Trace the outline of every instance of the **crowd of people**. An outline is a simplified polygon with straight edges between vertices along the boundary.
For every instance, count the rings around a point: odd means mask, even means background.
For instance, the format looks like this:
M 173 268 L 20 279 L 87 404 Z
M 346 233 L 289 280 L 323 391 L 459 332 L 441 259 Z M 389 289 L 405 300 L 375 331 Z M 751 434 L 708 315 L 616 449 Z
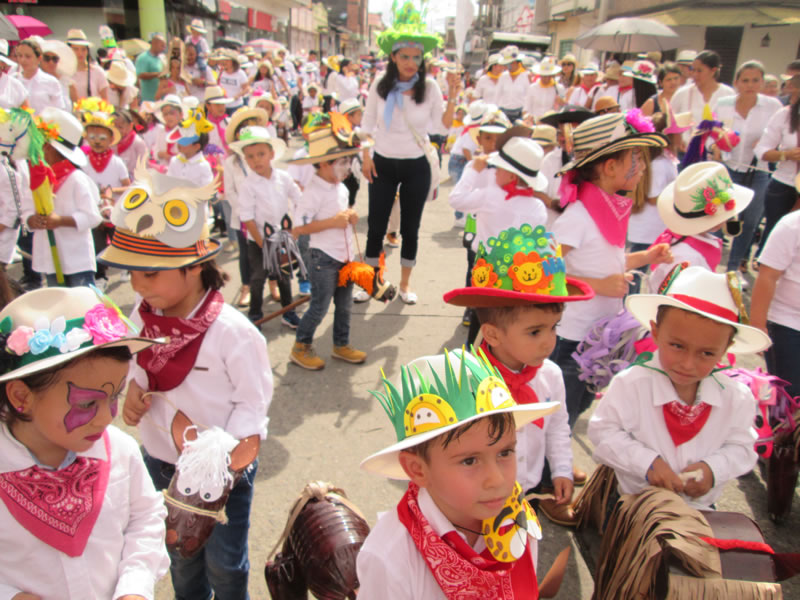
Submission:
M 444 162 L 450 177 L 449 201 L 466 250 L 466 281 L 444 299 L 464 309 L 467 349 L 418 360 L 385 379 L 380 398 L 398 441 L 363 461 L 364 470 L 410 483 L 396 510 L 381 516 L 357 558 L 361 598 L 404 598 L 536 598 L 538 523 L 526 496 L 554 523 L 575 526 L 574 491 L 591 477 L 572 465 L 571 431 L 597 398 L 582 349 L 624 310 L 648 333 L 649 350 L 611 380 L 588 423 L 596 461 L 615 471 L 618 495 L 638 494 L 650 485 L 677 493 L 691 507 L 712 509 L 729 481 L 755 467 L 753 392 L 716 369 L 729 353 L 764 353 L 769 372 L 787 381 L 789 396 L 800 396 L 795 350 L 800 339 L 799 262 L 800 61 L 774 77 L 755 59 L 737 66 L 732 87 L 720 82 L 721 59 L 713 50 L 679 52 L 675 62 L 662 62 L 660 54 L 610 56 L 601 64 L 505 47 L 475 73 L 432 55 L 441 42 L 403 7 L 403 21 L 380 35 L 381 59 L 291 54 L 284 46 L 210 49 L 202 20 L 192 20 L 183 38 L 153 34 L 139 56 L 128 56 L 105 27 L 96 50 L 82 29 L 70 30 L 65 41 L 30 37 L 11 45 L 0 41 L 0 294 L 4 307 L 0 313 L 0 482 L 2 545 L 19 551 L 0 560 L 0 596 L 23 600 L 58 598 L 152 599 L 154 583 L 170 569 L 176 599 L 246 598 L 249 572 L 247 538 L 257 461 L 200 488 L 205 498 L 230 487 L 224 516 L 200 551 L 188 557 L 167 547 L 177 535 L 163 526 L 175 484 L 189 496 L 198 488 L 175 473 L 194 437 L 174 438 L 177 416 L 226 434 L 226 453 L 241 439 L 265 439 L 274 381 L 261 325 L 267 300 L 279 302 L 281 324 L 297 332 L 289 361 L 315 372 L 327 365 L 314 349 L 315 333 L 333 304 L 333 359 L 361 365 L 368 357 L 351 342 L 351 305 L 379 298 L 417 304 L 411 278 L 421 247 L 419 232 L 426 203 L 441 193 Z M 122 315 L 104 291 L 111 275 L 129 283 L 138 298 L 132 316 Z M 238 249 L 239 292 L 230 306 L 219 291 L 229 278 L 214 259 Z M 354 247 L 357 191 L 368 187 L 367 236 L 361 257 Z M 385 280 L 385 246 L 399 247 L 401 275 L 396 289 Z M 137 429 L 142 447 L 110 424 L 123 397 L 122 418 Z M 5 271 L 19 254 L 24 276 L 14 283 Z M 293 282 L 309 305 L 300 315 Z M 752 288 L 749 322 L 744 290 Z

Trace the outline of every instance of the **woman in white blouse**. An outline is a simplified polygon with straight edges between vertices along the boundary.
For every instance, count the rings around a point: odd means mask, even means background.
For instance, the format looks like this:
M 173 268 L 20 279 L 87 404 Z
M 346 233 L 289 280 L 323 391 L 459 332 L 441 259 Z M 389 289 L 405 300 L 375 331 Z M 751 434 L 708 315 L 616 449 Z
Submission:
M 719 83 L 718 79 L 721 67 L 721 61 L 719 55 L 713 50 L 704 50 L 697 55 L 693 62 L 693 69 L 692 74 L 693 82 L 682 87 L 674 94 L 671 104 L 675 114 L 686 112 L 691 112 L 693 121 L 699 124 L 702 120 L 703 110 L 706 104 L 713 106 L 723 97 L 735 95 L 735 91 L 729 86 Z M 688 143 L 691 132 L 687 131 L 684 135 L 684 141 Z
M 742 233 L 734 239 L 728 261 L 728 271 L 747 270 L 747 264 L 755 230 L 761 220 L 764 210 L 764 195 L 769 179 L 768 164 L 755 155 L 754 150 L 770 119 L 782 106 L 778 100 L 759 93 L 763 88 L 765 69 L 759 61 L 749 61 L 742 64 L 736 72 L 734 84 L 738 94 L 719 99 L 712 108 L 718 119 L 740 135 L 740 141 L 730 153 L 720 153 L 715 144 L 712 151 L 716 160 L 722 159 L 728 170 L 734 183 L 746 186 L 754 191 L 753 202 L 739 215 L 742 222 Z
M 390 215 L 398 187 L 401 215 L 400 232 L 402 236 L 399 294 L 404 303 L 415 304 L 418 298 L 409 288 L 410 275 L 416 262 L 419 228 L 425 203 L 432 180 L 431 166 L 418 140 L 427 142 L 427 132 L 446 134 L 452 123 L 460 81 L 456 73 L 448 73 L 449 94 L 445 111 L 442 93 L 437 83 L 426 75 L 426 67 L 421 44 L 395 44 L 383 76 L 376 79 L 370 87 L 362 127 L 365 132 L 372 134 L 375 140 L 374 158 L 367 149 L 363 153 L 363 174 L 369 182 L 369 204 L 368 227 L 365 262 L 377 268 Z
M 345 58 L 340 62 L 340 73 L 332 75 L 329 82 L 334 84 L 334 90 L 337 95 L 339 103 L 341 102 L 358 97 L 359 89 L 359 81 L 353 70 L 353 67 L 350 60 Z
M 50 106 L 62 109 L 68 109 L 64 102 L 61 86 L 58 80 L 40 69 L 40 62 L 43 54 L 40 45 L 30 40 L 22 40 L 16 48 L 16 55 L 19 68 L 15 75 L 22 83 L 28 91 L 28 104 L 36 113 L 40 113 L 44 108 Z
M 782 217 L 793 209 L 797 200 L 797 192 L 794 181 L 800 172 L 800 74 L 796 74 L 786 84 L 786 89 L 790 96 L 790 104 L 777 111 L 772 117 L 755 149 L 755 155 L 766 162 L 776 162 L 777 166 L 770 179 L 764 199 L 766 222 L 761 243 L 762 248 L 771 230 Z

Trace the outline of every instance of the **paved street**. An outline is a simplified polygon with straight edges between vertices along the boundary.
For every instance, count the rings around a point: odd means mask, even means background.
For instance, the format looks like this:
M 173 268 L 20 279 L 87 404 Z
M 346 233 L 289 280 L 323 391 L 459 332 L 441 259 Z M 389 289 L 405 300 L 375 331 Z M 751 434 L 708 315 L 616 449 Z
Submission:
M 287 360 L 295 335 L 277 319 L 264 325 L 275 381 L 275 391 L 270 412 L 269 438 L 261 448 L 250 537 L 250 591 L 252 599 L 269 599 L 262 571 L 268 553 L 282 531 L 292 503 L 307 482 L 322 479 L 342 487 L 373 523 L 379 512 L 394 509 L 405 487 L 364 473 L 357 468 L 361 459 L 391 442 L 393 433 L 380 404 L 367 393 L 379 386 L 379 368 L 394 377 L 401 365 L 417 357 L 462 345 L 467 330 L 460 324 L 461 309 L 444 305 L 441 294 L 463 282 L 466 262 L 459 231 L 452 228 L 453 216 L 445 200 L 451 184 L 444 183 L 439 199 L 427 206 L 421 229 L 419 261 L 411 284 L 421 300 L 414 306 L 405 306 L 399 299 L 387 305 L 372 302 L 354 306 L 350 342 L 369 353 L 367 364 L 358 367 L 331 359 L 323 371 L 314 373 L 302 370 Z M 800 504 L 796 501 L 793 516 L 778 530 L 767 518 L 765 490 L 760 474 L 754 472 L 728 487 L 719 508 L 754 514 L 775 550 L 796 550 L 797 545 L 792 533 L 800 527 Z M 557 553 L 568 544 L 574 549 L 559 599 L 590 598 L 593 583 L 585 561 L 579 555 L 572 532 L 542 519 L 544 537 L 539 547 L 539 571 L 545 573 Z M 584 415 L 576 429 L 573 445 L 576 463 L 589 472 L 593 467 L 589 443 L 585 434 L 588 415 Z M 115 272 L 109 292 L 127 311 L 132 308 L 133 294 L 129 284 L 119 282 Z M 234 280 L 222 291 L 229 302 L 239 288 L 235 254 L 226 253 L 219 259 Z M 331 349 L 332 313 L 320 327 L 315 345 L 319 354 L 327 359 Z M 399 249 L 387 249 L 388 279 L 399 280 Z M 168 576 L 158 585 L 158 600 L 173 598 Z M 784 586 L 784 598 L 800 598 L 800 582 Z M 367 205 L 366 188 L 362 188 L 356 207 L 365 216 Z M 366 218 L 357 227 L 362 250 L 366 239 Z M 273 302 L 266 310 L 279 307 Z

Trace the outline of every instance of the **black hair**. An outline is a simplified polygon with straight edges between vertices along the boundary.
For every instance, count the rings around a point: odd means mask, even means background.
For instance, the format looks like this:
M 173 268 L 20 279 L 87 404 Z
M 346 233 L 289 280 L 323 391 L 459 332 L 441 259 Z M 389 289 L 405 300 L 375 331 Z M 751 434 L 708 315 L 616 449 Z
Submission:
M 657 81 L 660 87 L 661 85 L 668 74 L 672 73 L 681 76 L 682 72 L 677 64 L 673 62 L 663 63 L 658 72 Z
M 451 430 L 442 435 L 433 438 L 404 450 L 405 451 L 418 456 L 427 461 L 429 456 L 428 452 L 433 444 L 440 444 L 444 450 L 453 442 L 457 440 L 475 425 L 485 420 L 488 420 L 488 435 L 490 439 L 490 446 L 499 442 L 508 430 L 514 431 L 516 428 L 516 422 L 512 413 L 506 412 L 504 413 L 494 413 L 478 419 L 475 419 Z
M 710 69 L 717 69 L 713 77 L 718 80 L 722 63 L 719 55 L 716 51 L 710 50 L 703 50 L 694 58 Z
M 800 71 L 800 60 L 794 60 L 788 64 L 786 70 L 789 71 Z
M 24 383 L 30 390 L 35 392 L 51 386 L 57 379 L 58 373 L 85 360 L 91 359 L 106 358 L 122 362 L 127 362 L 131 360 L 132 354 L 127 346 L 119 346 L 115 347 L 103 348 L 82 355 L 74 359 L 45 370 L 18 379 Z M 10 401 L 7 392 L 8 381 L 0 385 L 0 422 L 4 423 L 10 427 L 17 421 L 31 421 L 30 417 L 17 411 Z
M 399 71 L 395 62 L 390 59 L 387 65 L 384 75 L 379 82 L 376 89 L 380 97 L 385 100 L 395 85 L 399 77 Z M 413 87 L 413 93 L 412 97 L 415 103 L 419 104 L 423 103 L 425 99 L 426 79 L 426 64 L 423 58 L 418 71 L 419 78 Z M 392 52 L 392 56 L 395 56 L 396 52 Z
M 220 268 L 216 261 L 212 259 L 194 266 L 201 266 L 201 283 L 204 290 L 220 290 L 230 278 L 228 274 Z M 184 274 L 192 267 L 181 267 L 179 270 Z
M 342 60 L 339 65 L 340 71 L 350 64 L 351 64 L 351 60 L 347 58 L 342 59 Z
M 537 304 L 533 303 L 519 306 L 506 306 L 475 308 L 475 311 L 481 324 L 491 324 L 501 328 L 505 328 L 515 321 L 520 315 L 537 310 L 552 313 L 562 313 L 564 309 L 564 302 L 553 302 Z

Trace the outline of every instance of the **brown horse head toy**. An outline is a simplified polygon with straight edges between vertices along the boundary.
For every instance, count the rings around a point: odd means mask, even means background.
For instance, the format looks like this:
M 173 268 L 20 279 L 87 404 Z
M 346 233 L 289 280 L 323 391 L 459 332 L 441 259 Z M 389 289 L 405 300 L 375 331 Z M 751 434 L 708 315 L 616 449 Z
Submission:
M 166 522 L 166 541 L 169 550 L 185 558 L 195 555 L 205 544 L 217 523 L 226 523 L 225 506 L 231 491 L 243 473 L 258 456 L 260 441 L 259 435 L 249 436 L 240 441 L 216 426 L 201 432 L 182 411 L 178 411 L 173 419 L 171 431 L 179 456 L 171 482 L 164 495 L 168 511 Z

